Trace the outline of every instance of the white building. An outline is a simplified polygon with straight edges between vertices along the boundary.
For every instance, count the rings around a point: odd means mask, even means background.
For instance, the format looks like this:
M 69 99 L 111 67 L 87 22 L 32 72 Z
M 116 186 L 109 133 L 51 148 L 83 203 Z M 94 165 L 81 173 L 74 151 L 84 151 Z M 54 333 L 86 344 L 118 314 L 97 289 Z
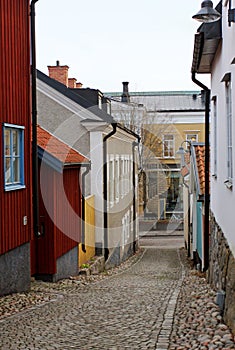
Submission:
M 210 240 L 210 254 L 209 281 L 218 291 L 222 291 L 219 295 L 225 295 L 225 302 L 223 306 L 223 317 L 233 331 L 235 333 L 235 306 L 234 302 L 235 298 L 235 235 L 234 231 L 235 223 L 235 191 L 233 186 L 235 163 L 235 61 L 235 18 L 229 23 L 228 16 L 229 10 L 235 7 L 235 0 L 223 0 L 216 6 L 216 10 L 222 14 L 220 21 L 204 24 L 200 27 L 195 37 L 194 56 L 192 70 L 196 73 L 211 73 L 211 158 L 210 162 L 211 166 L 211 203 Z

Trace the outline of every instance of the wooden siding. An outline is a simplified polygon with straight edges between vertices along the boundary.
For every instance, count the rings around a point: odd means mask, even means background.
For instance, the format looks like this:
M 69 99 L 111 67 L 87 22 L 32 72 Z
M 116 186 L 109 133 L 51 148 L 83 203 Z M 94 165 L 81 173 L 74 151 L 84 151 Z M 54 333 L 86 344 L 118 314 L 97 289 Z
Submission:
M 0 232 L 0 255 L 23 244 L 30 241 L 32 232 L 31 211 L 32 205 L 31 200 L 32 196 L 31 185 L 31 130 L 30 75 L 30 48 L 29 25 L 29 0 L 0 0 L 0 106 L 0 146 L 1 160 L 3 157 L 3 123 L 7 123 L 25 126 L 24 139 L 25 156 L 24 163 L 24 172 L 26 189 L 17 190 L 8 192 L 4 192 L 3 160 L 0 163 L 0 209 L 1 213 Z M 27 225 L 23 225 L 23 216 L 27 216 Z
M 50 167 L 44 164 L 43 167 L 43 176 L 41 179 L 44 184 L 44 188 L 43 193 L 40 193 L 39 209 L 40 221 L 40 226 L 41 232 L 45 231 L 42 236 L 36 239 L 35 246 L 35 252 L 36 258 L 32 262 L 34 261 L 36 265 L 32 269 L 33 273 L 42 274 L 56 274 L 56 260 L 63 255 L 76 246 L 80 240 L 80 225 L 81 203 L 81 193 L 79 185 L 80 179 L 80 173 L 78 168 L 72 169 L 65 169 L 62 175 Z M 62 200 L 62 193 L 63 187 L 70 206 Z M 53 213 L 54 217 L 50 217 L 49 212 Z M 78 215 L 74 216 L 74 211 Z M 59 228 L 63 227 L 63 231 L 64 232 Z
M 88 261 L 95 255 L 95 197 L 93 196 L 89 196 L 91 197 L 86 198 L 85 205 L 85 241 L 86 253 L 83 252 L 81 244 L 79 244 L 79 266 Z

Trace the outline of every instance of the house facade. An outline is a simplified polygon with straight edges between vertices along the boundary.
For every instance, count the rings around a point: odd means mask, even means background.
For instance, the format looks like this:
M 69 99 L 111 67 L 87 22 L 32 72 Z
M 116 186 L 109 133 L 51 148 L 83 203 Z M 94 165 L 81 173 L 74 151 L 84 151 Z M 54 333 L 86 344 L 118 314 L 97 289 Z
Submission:
M 235 78 L 235 24 L 233 20 L 229 21 L 228 12 L 229 14 L 230 7 L 235 8 L 235 1 L 220 1 L 216 7 L 217 11 L 221 13 L 221 18 L 216 22 L 202 25 L 195 36 L 194 55 L 192 70 L 196 73 L 206 73 L 211 74 L 211 188 L 210 255 L 210 261 L 208 273 L 209 281 L 223 298 L 224 302 L 221 306 L 223 317 L 233 331 L 235 331 L 235 308 L 234 304 L 235 292 L 234 286 L 235 282 L 234 269 L 235 271 L 235 247 L 234 224 L 235 195 L 233 186 L 234 176 L 235 153 L 234 142 L 235 127 L 234 116 L 235 107 L 234 103 L 235 99 L 235 92 L 234 88 Z M 207 55 L 209 46 L 211 48 L 210 55 Z M 198 54 L 198 48 L 200 44 L 201 50 L 200 54 Z
M 1 11 L 0 34 L 1 38 L 0 43 L 1 50 L 0 65 L 0 118 L 1 122 L 0 135 L 1 140 L 0 146 L 1 159 L 0 166 L 0 209 L 1 213 L 0 230 L 0 295 L 28 290 L 30 286 L 30 241 L 33 233 L 32 228 L 32 194 L 31 143 L 31 107 L 30 98 L 31 94 L 30 75 L 30 34 L 29 21 L 30 5 L 28 0 L 12 0 L 10 6 L 8 0 L 0 0 Z
M 118 124 L 108 113 L 109 109 L 109 102 L 99 90 L 93 89 L 76 88 L 75 79 L 73 79 L 74 84 L 69 88 L 68 66 L 61 66 L 58 61 L 55 66 L 49 66 L 49 77 L 39 71 L 37 84 L 38 98 L 38 118 L 40 125 L 72 147 L 78 150 L 91 160 L 91 169 L 86 178 L 86 187 L 85 197 L 94 196 L 95 224 L 95 242 L 96 254 L 104 254 L 106 259 L 106 265 L 116 265 L 132 251 L 135 245 L 131 237 L 138 239 L 136 206 L 137 197 L 134 193 L 132 185 L 137 179 L 132 175 L 137 166 L 133 166 L 137 147 L 133 145 L 138 139 L 137 135 Z M 128 189 L 120 193 L 118 198 L 113 199 L 121 189 L 119 182 L 126 184 L 129 180 Z M 125 180 L 122 174 L 122 166 L 125 171 Z M 56 76 L 60 75 L 60 82 Z M 57 69 L 61 75 L 56 73 Z
M 128 83 L 123 82 L 123 93 L 106 93 L 106 96 L 111 97 L 112 109 L 112 114 L 116 120 L 125 124 L 134 125 L 136 132 L 140 133 L 142 142 L 141 165 L 146 177 L 145 182 L 144 190 L 142 190 L 142 208 L 139 209 L 146 216 L 159 220 L 170 220 L 175 218 L 180 220 L 183 219 L 183 196 L 180 184 L 180 158 L 177 153 L 180 146 L 184 141 L 192 141 L 202 142 L 204 139 L 204 94 L 198 91 L 134 92 L 128 92 Z
M 77 151 L 65 144 L 53 135 L 38 125 L 37 130 L 38 155 L 39 161 L 38 173 L 39 185 L 39 236 L 32 241 L 31 262 L 31 274 L 42 280 L 52 281 L 55 282 L 60 279 L 78 274 L 78 243 L 81 242 L 82 196 L 81 168 L 90 162 Z

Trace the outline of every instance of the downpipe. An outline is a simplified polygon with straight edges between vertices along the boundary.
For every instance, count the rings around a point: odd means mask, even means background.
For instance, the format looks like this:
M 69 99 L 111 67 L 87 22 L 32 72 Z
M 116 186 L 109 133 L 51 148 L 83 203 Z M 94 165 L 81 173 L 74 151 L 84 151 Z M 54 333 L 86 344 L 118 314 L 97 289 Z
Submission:
M 103 189 L 103 196 L 104 204 L 103 208 L 104 212 L 103 214 L 104 226 L 104 256 L 106 262 L 107 260 L 109 255 L 108 242 L 108 200 L 107 196 L 108 190 L 108 186 L 107 165 L 107 141 L 110 137 L 116 133 L 117 129 L 117 123 L 112 123 L 111 125 L 113 129 L 112 131 L 103 138 Z
M 81 167 L 86 169 L 82 174 L 82 218 L 81 231 L 82 229 L 81 236 L 82 250 L 85 254 L 86 253 L 85 236 L 85 218 L 86 214 L 85 199 L 85 180 L 86 176 L 89 172 L 91 168 L 91 165 L 89 164 L 82 164 Z
M 33 227 L 35 237 L 40 237 L 39 224 L 39 205 L 38 182 L 38 166 L 37 143 L 37 101 L 36 78 L 36 46 L 35 23 L 35 3 L 39 0 L 32 0 L 30 6 L 31 28 L 31 70 L 32 106 L 32 174 L 33 176 L 32 181 L 33 203 Z
M 197 85 L 202 88 L 205 92 L 205 189 L 204 210 L 205 210 L 204 223 L 204 271 L 208 270 L 209 264 L 209 232 L 210 228 L 209 226 L 210 204 L 210 174 L 209 170 L 210 166 L 210 151 L 209 149 L 210 145 L 209 141 L 210 123 L 209 125 L 210 119 L 210 89 L 201 82 L 197 80 L 195 76 L 197 74 L 194 72 L 192 72 L 192 81 Z
M 134 141 L 132 144 L 132 153 L 133 165 L 132 176 L 133 194 L 133 253 L 136 253 L 136 174 L 135 155 L 135 148 L 140 146 L 139 145 L 140 141 L 140 137 L 138 137 L 138 142 Z

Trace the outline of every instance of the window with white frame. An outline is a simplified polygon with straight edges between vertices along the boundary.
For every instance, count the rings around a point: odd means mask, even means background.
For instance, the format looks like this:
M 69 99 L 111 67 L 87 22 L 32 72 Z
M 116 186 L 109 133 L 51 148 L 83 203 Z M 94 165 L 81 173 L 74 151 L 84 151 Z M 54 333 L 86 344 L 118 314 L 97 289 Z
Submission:
M 193 142 L 198 142 L 198 134 L 194 133 L 189 133 L 187 134 L 186 135 L 186 141 Z
M 231 183 L 232 183 L 233 177 L 233 163 L 232 158 L 233 154 L 232 143 L 232 96 L 231 81 L 229 80 L 225 82 L 226 92 L 226 107 L 227 127 L 227 175 L 228 179 L 227 180 Z
M 115 201 L 116 203 L 119 201 L 120 189 L 119 183 L 120 185 L 119 178 L 119 157 L 116 157 L 114 161 L 114 191 Z
M 215 96 L 213 99 L 213 123 L 214 127 L 213 132 L 214 139 L 213 148 L 213 153 L 214 158 L 213 163 L 214 168 L 213 171 L 214 172 L 213 175 L 216 176 L 217 174 L 217 141 L 218 143 L 217 136 L 217 100 Z
M 4 144 L 4 156 L 3 154 L 4 162 L 4 187 L 6 191 L 20 189 L 25 188 L 24 179 L 24 127 L 15 125 L 7 124 L 3 124 Z
M 175 146 L 174 135 L 170 134 L 165 134 L 167 135 L 163 135 L 163 157 L 166 158 L 174 157 L 175 151 Z
M 113 157 L 110 157 L 108 165 L 109 171 L 108 170 L 109 178 L 108 176 L 109 186 L 109 207 L 112 207 L 114 204 L 114 195 L 115 197 L 114 190 L 114 161 Z

